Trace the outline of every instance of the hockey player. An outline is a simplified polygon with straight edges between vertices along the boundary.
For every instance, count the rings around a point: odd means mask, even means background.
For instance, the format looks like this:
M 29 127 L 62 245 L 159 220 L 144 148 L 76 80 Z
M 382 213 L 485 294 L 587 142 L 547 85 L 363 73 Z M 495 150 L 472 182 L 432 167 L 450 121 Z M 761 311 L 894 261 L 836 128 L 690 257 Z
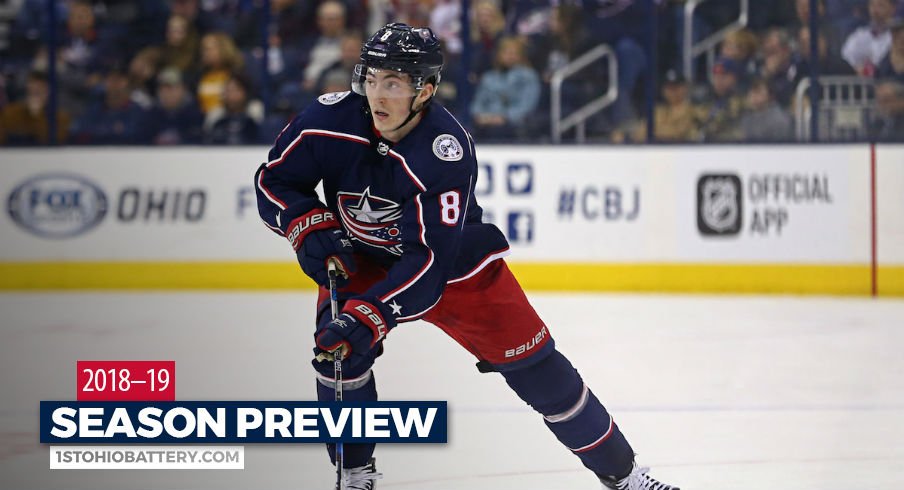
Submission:
M 481 372 L 499 372 L 514 392 L 543 416 L 546 426 L 609 488 L 624 490 L 678 490 L 653 479 L 635 463 L 633 450 L 610 415 L 570 363 L 557 349 L 548 329 L 536 313 L 504 261 L 510 247 L 496 226 L 481 222 L 482 210 L 473 197 L 478 165 L 471 136 L 446 109 L 433 101 L 443 64 L 439 42 L 430 30 L 397 23 L 384 26 L 364 43 L 349 92 L 325 94 L 285 127 L 254 177 L 260 214 L 267 226 L 289 240 L 305 273 L 321 285 L 313 364 L 318 373 L 318 399 L 329 402 L 334 396 L 332 352 L 344 348 L 344 400 L 360 401 L 378 399 L 372 367 L 389 332 L 399 324 L 421 319 L 436 325 L 476 357 Z M 374 466 L 372 443 L 345 445 L 343 476 L 346 488 L 372 490 L 379 476 Z M 327 259 L 335 257 L 349 277 L 340 286 L 341 315 L 332 321 L 325 286 Z M 325 203 L 319 200 L 314 188 L 322 181 Z M 334 446 L 327 447 L 335 465 Z

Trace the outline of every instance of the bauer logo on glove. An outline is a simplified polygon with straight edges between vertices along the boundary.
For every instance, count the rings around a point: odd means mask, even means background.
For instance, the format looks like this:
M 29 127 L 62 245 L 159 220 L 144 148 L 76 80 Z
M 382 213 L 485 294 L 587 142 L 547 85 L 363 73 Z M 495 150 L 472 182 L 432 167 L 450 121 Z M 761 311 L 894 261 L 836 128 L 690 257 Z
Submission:
M 295 250 L 299 263 L 306 274 L 320 285 L 324 286 L 328 283 L 327 262 L 331 260 L 335 262 L 340 272 L 340 276 L 345 279 L 356 272 L 356 266 L 353 255 L 354 247 L 333 213 L 326 209 L 318 208 L 292 221 L 289 226 L 287 237 Z M 341 280 L 339 286 L 343 285 Z
M 287 238 L 294 250 L 298 251 L 306 235 L 311 232 L 320 229 L 324 229 L 335 228 L 339 226 L 337 220 L 331 211 L 317 209 L 298 218 L 290 223 Z
M 387 332 L 385 323 L 378 313 L 373 310 L 370 306 L 365 303 L 356 304 L 353 309 L 365 315 L 371 322 L 371 324 L 377 338 L 375 342 L 385 337 Z
M 348 360 L 351 366 L 356 365 L 373 353 L 395 323 L 393 318 L 384 311 L 389 307 L 374 298 L 358 298 L 348 300 L 339 316 L 335 319 L 323 318 L 315 334 L 316 343 L 318 350 L 316 360 L 329 360 L 329 356 L 321 354 L 331 353 L 341 348 L 343 353 L 343 357 Z

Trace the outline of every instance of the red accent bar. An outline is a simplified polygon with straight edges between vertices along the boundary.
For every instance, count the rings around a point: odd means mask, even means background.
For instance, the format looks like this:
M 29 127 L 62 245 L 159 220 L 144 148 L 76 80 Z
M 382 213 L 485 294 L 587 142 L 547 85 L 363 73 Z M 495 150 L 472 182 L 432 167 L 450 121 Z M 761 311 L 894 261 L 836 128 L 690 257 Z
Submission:
M 874 298 L 878 296 L 878 270 L 877 247 L 877 169 L 876 146 L 875 142 L 870 144 L 871 160 L 870 166 L 871 204 L 871 294 Z
M 77 401 L 175 401 L 175 361 L 77 361 L 76 387 Z

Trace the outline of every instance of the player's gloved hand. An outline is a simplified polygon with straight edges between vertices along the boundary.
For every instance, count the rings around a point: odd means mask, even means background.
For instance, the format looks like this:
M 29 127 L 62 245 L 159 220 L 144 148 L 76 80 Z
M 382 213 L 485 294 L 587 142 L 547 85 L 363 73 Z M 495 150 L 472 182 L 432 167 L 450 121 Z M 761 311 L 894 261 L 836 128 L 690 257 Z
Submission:
M 356 272 L 356 266 L 353 256 L 353 247 L 347 235 L 341 228 L 333 213 L 326 209 L 320 208 L 311 211 L 292 221 L 287 229 L 287 237 L 295 250 L 298 261 L 305 273 L 320 285 L 326 286 L 328 282 L 327 261 L 331 258 L 335 259 L 340 270 L 340 288 L 345 279 Z
M 396 323 L 387 306 L 374 298 L 357 297 L 348 300 L 337 318 L 332 320 L 329 315 L 323 315 L 315 334 L 317 360 L 330 360 L 332 356 L 326 355 L 341 348 L 345 359 L 349 361 L 349 367 L 353 367 L 373 356 L 374 351 L 389 331 Z

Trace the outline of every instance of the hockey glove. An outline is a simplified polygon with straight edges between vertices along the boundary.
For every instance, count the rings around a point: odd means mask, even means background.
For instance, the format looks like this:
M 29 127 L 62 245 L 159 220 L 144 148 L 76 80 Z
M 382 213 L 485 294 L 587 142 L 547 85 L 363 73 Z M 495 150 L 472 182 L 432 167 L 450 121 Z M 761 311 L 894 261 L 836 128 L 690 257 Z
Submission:
M 305 273 L 320 285 L 326 286 L 328 282 L 327 262 L 331 257 L 336 259 L 342 275 L 346 278 L 357 271 L 353 256 L 353 247 L 347 235 L 341 228 L 333 213 L 326 209 L 319 208 L 311 211 L 292 221 L 288 228 L 287 237 L 295 250 L 299 264 Z
M 331 353 L 342 347 L 343 357 L 349 361 L 349 367 L 353 367 L 370 358 L 390 329 L 394 327 L 396 323 L 393 317 L 387 312 L 388 307 L 381 302 L 375 299 L 357 297 L 347 301 L 340 314 L 336 319 L 330 319 L 329 315 L 324 315 L 315 334 L 317 360 L 326 360 L 331 358 L 322 354 Z

